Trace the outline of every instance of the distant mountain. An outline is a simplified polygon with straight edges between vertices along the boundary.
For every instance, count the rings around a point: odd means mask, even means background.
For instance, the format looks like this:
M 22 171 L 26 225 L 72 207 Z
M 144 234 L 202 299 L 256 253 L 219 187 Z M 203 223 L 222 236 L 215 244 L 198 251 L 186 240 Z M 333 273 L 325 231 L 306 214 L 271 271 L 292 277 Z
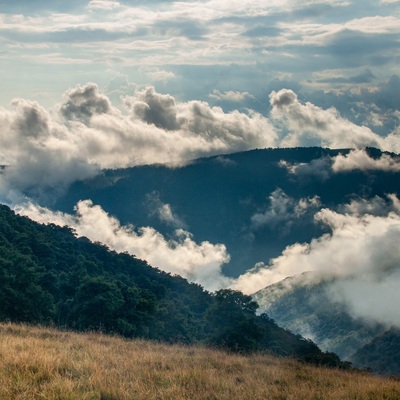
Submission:
M 379 335 L 386 331 L 389 327 L 361 319 L 354 318 L 343 303 L 335 302 L 326 294 L 334 280 L 318 281 L 314 284 L 310 274 L 304 274 L 293 278 L 288 278 L 281 282 L 267 287 L 252 296 L 260 306 L 260 312 L 265 312 L 281 326 L 291 331 L 313 340 L 324 350 L 335 351 L 342 359 L 353 360 L 352 356 L 356 350 L 361 348 Z
M 127 169 L 106 170 L 94 179 L 76 183 L 60 198 L 48 205 L 53 209 L 71 213 L 78 200 L 90 199 L 123 223 L 138 226 L 151 226 L 168 237 L 177 227 L 185 228 L 193 234 L 196 241 L 207 241 L 225 244 L 232 260 L 224 269 L 226 275 L 237 276 L 261 261 L 267 263 L 270 258 L 277 257 L 288 244 L 307 242 L 326 233 L 326 227 L 314 221 L 314 213 L 323 207 L 335 209 L 355 198 L 371 199 L 375 196 L 385 197 L 387 193 L 400 194 L 400 172 L 387 172 L 380 170 L 349 170 L 333 173 L 331 168 L 332 158 L 340 154 L 348 154 L 350 150 L 333 150 L 318 148 L 292 148 L 255 150 L 234 154 L 200 159 L 180 168 L 161 165 L 140 166 Z M 158 212 L 161 206 L 167 204 L 176 218 L 165 218 Z M 368 149 L 370 157 L 379 157 L 384 153 L 375 149 Z
M 126 254 L 119 254 L 110 251 L 102 245 L 93 243 L 86 238 L 76 238 L 70 229 L 53 225 L 40 225 L 26 218 L 14 214 L 7 206 L 0 206 L 0 321 L 37 323 L 81 330 L 95 330 L 131 337 L 138 337 L 161 341 L 187 343 L 202 343 L 238 352 L 265 351 L 279 355 L 292 356 L 307 362 L 340 367 L 349 367 L 334 354 L 322 352 L 314 343 L 281 328 L 265 314 L 257 316 L 256 311 L 258 306 L 251 297 L 232 290 L 223 290 L 210 294 L 198 285 L 189 283 L 179 276 L 173 276 L 152 267 L 146 263 Z

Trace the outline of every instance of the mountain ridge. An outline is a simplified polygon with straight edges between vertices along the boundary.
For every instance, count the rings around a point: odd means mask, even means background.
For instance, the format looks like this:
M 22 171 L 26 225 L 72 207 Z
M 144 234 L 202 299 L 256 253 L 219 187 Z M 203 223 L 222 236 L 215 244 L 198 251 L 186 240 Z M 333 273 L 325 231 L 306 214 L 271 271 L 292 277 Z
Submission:
M 324 226 L 315 222 L 312 214 L 305 211 L 301 219 L 295 216 L 296 201 L 318 199 L 321 207 L 334 207 L 348 202 L 355 194 L 364 198 L 383 197 L 388 193 L 399 193 L 399 186 L 393 177 L 400 176 L 399 172 L 390 173 L 391 179 L 381 171 L 363 171 L 357 170 L 334 173 L 331 168 L 331 159 L 341 154 L 349 154 L 350 149 L 334 150 L 315 148 L 261 149 L 227 155 L 204 158 L 182 167 L 173 169 L 160 165 L 139 166 L 120 170 L 103 170 L 101 177 L 75 183 L 64 196 L 59 197 L 50 208 L 72 214 L 78 201 L 88 199 L 99 205 L 109 214 L 117 217 L 122 224 L 132 224 L 136 226 L 151 226 L 164 235 L 171 236 L 177 227 L 187 229 L 199 241 L 209 241 L 213 243 L 225 243 L 232 260 L 222 268 L 228 276 L 237 276 L 260 261 L 267 263 L 269 259 L 279 256 L 288 243 L 306 242 L 327 232 Z M 270 224 L 265 223 L 257 225 L 254 221 L 254 216 L 261 215 L 271 208 L 271 194 L 275 194 L 279 201 L 287 201 L 287 213 L 291 213 L 287 219 L 283 216 Z M 178 218 L 180 225 L 162 219 L 155 209 L 167 204 Z M 303 170 L 310 166 L 308 170 L 293 174 L 282 162 L 303 166 Z M 387 154 L 375 149 L 367 149 L 372 158 Z M 312 165 L 322 160 L 324 166 Z

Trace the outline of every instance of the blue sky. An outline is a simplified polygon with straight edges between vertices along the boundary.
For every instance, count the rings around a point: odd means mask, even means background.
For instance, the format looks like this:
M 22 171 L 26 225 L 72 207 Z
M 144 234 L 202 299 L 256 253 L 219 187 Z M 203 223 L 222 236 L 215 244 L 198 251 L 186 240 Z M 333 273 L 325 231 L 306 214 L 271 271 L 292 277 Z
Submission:
M 154 85 L 159 92 L 170 94 L 181 101 L 198 99 L 222 106 L 227 110 L 248 107 L 267 113 L 269 91 L 284 88 L 294 89 L 302 100 L 312 100 L 316 105 L 342 107 L 346 112 L 348 103 L 355 104 L 357 109 L 351 117 L 356 119 L 362 101 L 368 109 L 378 104 L 366 94 L 380 92 L 391 76 L 398 73 L 400 50 L 398 41 L 400 30 L 400 2 L 389 0 L 362 1 L 334 0 L 208 1 L 118 1 L 114 0 L 68 1 L 0 1 L 0 34 L 2 90 L 0 96 L 0 104 L 7 108 L 14 97 L 37 100 L 47 108 L 62 100 L 63 91 L 76 85 L 94 82 L 116 102 L 120 95 L 132 94 L 136 85 Z M 378 105 L 377 113 L 388 110 Z

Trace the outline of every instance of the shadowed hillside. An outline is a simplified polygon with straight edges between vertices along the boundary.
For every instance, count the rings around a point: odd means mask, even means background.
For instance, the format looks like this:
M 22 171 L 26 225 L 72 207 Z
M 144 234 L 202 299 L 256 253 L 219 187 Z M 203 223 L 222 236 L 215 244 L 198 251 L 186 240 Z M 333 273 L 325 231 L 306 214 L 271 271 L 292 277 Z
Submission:
M 376 170 L 361 171 L 357 170 L 333 173 L 331 169 L 332 158 L 340 154 L 347 154 L 350 150 L 334 150 L 318 148 L 292 148 L 288 149 L 266 149 L 200 159 L 184 167 L 176 168 L 159 165 L 142 166 L 117 170 L 105 170 L 102 175 L 91 180 L 75 183 L 64 196 L 60 198 L 52 205 L 53 209 L 71 213 L 78 200 L 90 199 L 112 215 L 116 216 L 122 224 L 133 224 L 137 226 L 150 226 L 165 235 L 171 235 L 176 228 L 181 227 L 192 233 L 197 242 L 205 240 L 226 245 L 232 261 L 223 269 L 227 275 L 237 276 L 260 261 L 267 263 L 271 257 L 277 257 L 288 244 L 306 242 L 326 232 L 326 226 L 314 223 L 314 213 L 322 207 L 335 208 L 358 196 L 367 199 L 392 193 L 400 194 L 400 172 L 387 172 Z M 178 218 L 174 221 L 163 219 L 158 211 L 166 203 Z M 382 153 L 375 149 L 368 149 L 371 157 L 380 157 Z M 310 207 L 299 212 L 298 204 L 306 202 Z M 292 165 L 302 166 L 295 173 L 289 172 Z M 257 216 L 262 216 L 263 221 L 257 221 Z
M 260 305 L 260 311 L 268 313 L 273 318 L 282 326 L 292 331 L 313 339 L 323 349 L 329 349 L 335 352 L 345 359 L 350 359 L 355 350 L 366 344 L 375 337 L 388 329 L 385 325 L 366 321 L 352 316 L 348 309 L 343 303 L 335 302 L 327 295 L 332 280 L 327 280 L 313 284 L 306 274 L 296 278 L 288 278 L 282 282 L 270 286 L 256 293 L 252 296 Z
M 354 363 L 361 368 L 368 368 L 375 372 L 386 375 L 393 375 L 399 377 L 400 373 L 399 358 L 400 360 L 400 329 L 393 328 L 378 336 L 362 347 L 358 349 L 356 353 L 350 358 Z

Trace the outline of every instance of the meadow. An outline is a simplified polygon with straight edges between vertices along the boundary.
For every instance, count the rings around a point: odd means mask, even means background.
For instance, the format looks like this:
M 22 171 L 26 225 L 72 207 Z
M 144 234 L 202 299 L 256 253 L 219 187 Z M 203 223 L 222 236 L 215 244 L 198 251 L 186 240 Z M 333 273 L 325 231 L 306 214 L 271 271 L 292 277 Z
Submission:
M 400 382 L 394 379 L 380 378 L 364 372 L 329 369 L 306 365 L 289 358 L 279 358 L 261 354 L 251 355 L 239 355 L 206 348 L 164 344 L 138 340 L 131 340 L 95 333 L 76 333 L 49 328 L 10 324 L 0 324 L 0 399 L 8 399 L 113 400 L 144 399 L 177 400 L 181 399 L 200 400 L 213 400 L 236 399 L 240 400 L 291 399 L 400 399 Z

